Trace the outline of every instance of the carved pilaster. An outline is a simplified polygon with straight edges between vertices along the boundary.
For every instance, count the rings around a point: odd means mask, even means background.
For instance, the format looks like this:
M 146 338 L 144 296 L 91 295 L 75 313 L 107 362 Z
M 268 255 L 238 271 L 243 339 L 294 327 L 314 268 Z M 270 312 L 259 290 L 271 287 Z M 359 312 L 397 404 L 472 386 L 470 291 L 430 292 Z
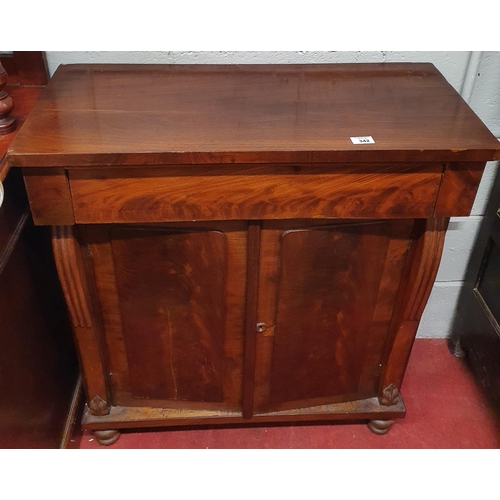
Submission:
M 15 118 L 9 115 L 14 108 L 14 104 L 12 99 L 9 95 L 4 89 L 7 83 L 7 74 L 0 61 L 0 135 L 5 135 L 10 133 L 15 130 L 16 126 Z
M 56 266 L 72 323 L 75 339 L 79 349 L 82 372 L 85 382 L 88 406 L 91 413 L 98 416 L 107 415 L 110 410 L 105 363 L 106 358 L 98 317 L 92 314 L 98 314 L 92 306 L 92 294 L 91 290 L 92 276 L 88 279 L 84 259 L 79 243 L 74 234 L 74 226 L 52 226 L 52 242 Z
M 81 263 L 80 250 L 76 241 L 73 235 L 73 226 L 53 226 L 53 250 L 57 269 L 73 325 L 76 327 L 85 327 L 90 328 L 92 324 L 85 284 L 84 271 Z

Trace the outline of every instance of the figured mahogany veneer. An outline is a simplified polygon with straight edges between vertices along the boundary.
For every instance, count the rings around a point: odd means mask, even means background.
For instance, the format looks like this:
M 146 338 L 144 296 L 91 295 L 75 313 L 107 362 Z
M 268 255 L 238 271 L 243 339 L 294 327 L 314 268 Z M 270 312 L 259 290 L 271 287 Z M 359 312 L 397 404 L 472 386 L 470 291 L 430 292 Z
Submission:
M 486 161 L 500 157 L 500 143 L 431 64 L 358 64 L 352 65 L 232 66 L 189 66 L 78 65 L 60 66 L 8 154 L 10 164 L 22 167 L 35 223 L 52 226 L 57 266 L 72 319 L 87 393 L 87 406 L 83 422 L 105 446 L 117 441 L 120 428 L 196 424 L 331 420 L 369 420 L 372 431 L 383 435 L 405 412 L 400 390 L 412 343 L 435 278 L 449 217 L 469 214 Z M 372 135 L 375 144 L 352 144 L 350 137 Z
M 340 165 L 333 171 L 330 165 L 302 165 L 230 166 L 205 168 L 198 166 L 188 169 L 181 167 L 170 167 L 151 169 L 101 169 L 98 176 L 91 170 L 77 170 L 69 172 L 69 182 L 73 200 L 76 223 L 147 222 L 210 220 L 274 219 L 335 217 L 340 218 L 407 217 L 432 217 L 444 164 Z M 224 196 L 220 195 L 224 185 Z

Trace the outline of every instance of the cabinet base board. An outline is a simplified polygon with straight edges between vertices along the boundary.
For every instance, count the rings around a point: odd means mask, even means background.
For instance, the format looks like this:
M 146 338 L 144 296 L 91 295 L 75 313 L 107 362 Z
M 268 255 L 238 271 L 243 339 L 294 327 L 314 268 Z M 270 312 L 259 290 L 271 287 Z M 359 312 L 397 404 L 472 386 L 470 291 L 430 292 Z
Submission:
M 234 424 L 244 424 L 282 422 L 297 422 L 367 420 L 374 419 L 381 420 L 399 418 L 404 417 L 406 412 L 401 397 L 398 403 L 389 407 L 380 405 L 376 397 L 362 400 L 290 410 L 256 414 L 250 419 L 243 418 L 241 411 L 207 411 L 141 407 L 124 407 L 116 406 L 112 407 L 109 414 L 104 416 L 95 416 L 85 407 L 82 423 L 84 429 L 95 430 L 179 426 Z

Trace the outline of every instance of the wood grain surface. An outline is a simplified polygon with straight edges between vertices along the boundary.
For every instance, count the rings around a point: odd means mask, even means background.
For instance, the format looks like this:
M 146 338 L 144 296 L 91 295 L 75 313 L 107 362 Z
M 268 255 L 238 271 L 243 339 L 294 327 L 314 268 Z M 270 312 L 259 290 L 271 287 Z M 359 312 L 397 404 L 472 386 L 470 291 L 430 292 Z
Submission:
M 434 213 L 434 217 L 443 218 L 454 216 L 468 216 L 470 214 L 485 166 L 484 162 L 459 162 L 446 165 L 446 166 L 439 190 L 438 197 Z
M 0 54 L 0 61 L 9 72 L 9 84 L 4 88 L 14 100 L 14 108 L 11 114 L 16 120 L 17 130 L 0 137 L 0 181 L 3 185 L 5 197 L 0 212 L 0 448 L 9 449 L 57 448 L 64 445 L 64 435 L 69 423 L 68 412 L 72 399 L 72 394 L 78 375 L 77 360 L 67 313 L 54 264 L 48 228 L 34 227 L 29 212 L 28 202 L 20 169 L 10 169 L 5 159 L 6 151 L 35 104 L 47 79 L 42 52 L 14 52 L 14 54 Z M 20 20 L 10 16 L 10 22 L 15 23 Z M 21 28 L 19 40 L 24 35 Z
M 25 168 L 23 172 L 25 187 L 28 194 L 31 213 L 33 220 L 36 225 L 72 225 L 75 223 L 70 188 L 66 173 L 63 169 L 37 169 Z
M 169 231 L 152 231 L 114 228 L 111 232 L 115 274 L 125 343 L 127 347 L 132 396 L 142 398 L 223 402 L 224 355 L 222 334 L 224 330 L 225 244 L 224 234 L 216 231 L 183 232 Z
M 419 161 L 487 161 L 500 157 L 500 144 L 475 114 L 431 63 L 384 63 L 380 64 L 246 65 L 60 65 L 23 129 L 10 148 L 9 161 L 16 166 L 57 166 L 182 164 L 201 163 L 283 163 Z M 375 144 L 354 145 L 351 136 L 373 136 Z
M 96 405 L 96 414 L 103 414 L 109 412 L 110 403 L 108 391 L 108 381 L 105 354 L 103 354 L 102 335 L 100 327 L 100 319 L 94 307 L 93 282 L 86 267 L 79 241 L 76 237 L 72 226 L 52 226 L 52 243 L 57 270 L 68 308 L 73 328 L 74 336 L 80 355 L 80 366 L 83 373 L 89 407 L 92 409 L 91 402 L 96 401 L 104 403 Z
M 104 429 L 143 428 L 165 426 L 248 424 L 248 420 L 242 418 L 240 413 L 235 411 L 201 410 L 141 407 L 120 407 L 112 407 L 110 414 L 100 417 L 96 417 L 86 410 L 82 420 L 82 427 L 88 429 Z M 316 406 L 254 415 L 252 419 L 253 423 L 282 422 L 348 421 L 366 420 L 372 418 L 387 419 L 404 417 L 406 412 L 404 405 L 401 401 L 393 407 L 389 408 L 379 404 L 377 398 L 368 398 L 362 400 Z
M 35 105 L 42 91 L 42 87 L 28 87 L 13 85 L 7 85 L 5 88 L 14 101 L 14 108 L 11 114 L 16 120 L 16 130 L 7 135 L 0 135 L 0 181 L 3 181 L 7 176 L 10 165 L 5 156 L 14 138 L 25 121 L 27 117 Z
M 409 221 L 396 222 L 388 221 L 361 223 L 303 222 L 293 221 L 288 223 L 268 222 L 264 224 L 261 239 L 261 274 L 259 278 L 259 298 L 258 321 L 267 324 L 266 330 L 257 337 L 255 388 L 255 407 L 257 412 L 286 409 L 365 398 L 376 395 L 378 386 L 374 382 L 380 374 L 380 362 L 387 340 L 394 302 L 399 287 L 413 223 Z
M 31 87 L 36 86 L 45 86 L 48 81 L 48 73 L 45 52 L 35 51 L 13 51 L 13 54 L 1 54 L 0 60 L 7 71 L 9 78 L 8 80 L 9 84 Z
M 272 404 L 303 399 L 342 395 L 351 395 L 357 393 L 364 352 L 376 303 L 389 242 L 390 225 L 385 222 L 355 226 L 344 225 L 338 228 L 291 229 L 281 234 L 281 249 L 276 318 L 270 386 L 270 399 Z
M 70 184 L 76 223 L 147 222 L 208 220 L 315 218 L 333 217 L 340 218 L 410 218 L 432 216 L 444 165 L 439 163 L 421 164 L 394 164 L 371 164 L 351 165 L 341 164 L 334 168 L 329 165 L 292 165 L 215 166 L 208 168 L 201 166 L 152 168 L 145 170 L 138 168 L 108 169 L 69 169 Z
M 102 314 L 108 353 L 114 404 L 141 406 L 146 400 L 150 406 L 191 407 L 223 407 L 236 409 L 241 406 L 243 339 L 246 274 L 246 223 L 227 223 L 195 225 L 138 226 L 92 226 L 87 228 L 88 242 L 91 250 L 97 293 Z
M 58 286 L 50 245 L 50 238 L 44 228 L 34 227 L 27 213 L 13 234 L 8 249 L 1 249 L 0 256 L 0 410 L 0 449 L 11 449 L 58 448 L 60 444 L 78 371 L 69 323 L 61 292 Z M 0 222 L 3 218 L 3 206 L 0 210 Z
M 437 273 L 443 248 L 446 231 L 449 222 L 448 218 L 417 220 L 414 239 L 404 275 L 402 289 L 395 306 L 391 330 L 390 341 L 386 344 L 387 350 L 383 363 L 385 368 L 379 389 L 379 394 L 382 398 L 384 389 L 392 384 L 396 388 L 400 389 L 419 323 L 432 289 Z
M 346 419 L 390 420 L 405 415 L 400 390 L 415 334 L 437 270 L 448 217 L 469 214 L 485 162 L 500 157 L 500 144 L 440 73 L 431 64 L 391 64 L 247 66 L 155 65 L 68 65 L 59 68 L 8 152 L 8 162 L 24 168 L 33 216 L 37 224 L 54 224 L 54 249 L 81 356 L 88 403 L 83 425 L 117 439 L 117 428 L 138 426 Z M 371 135 L 374 144 L 352 144 L 350 137 Z

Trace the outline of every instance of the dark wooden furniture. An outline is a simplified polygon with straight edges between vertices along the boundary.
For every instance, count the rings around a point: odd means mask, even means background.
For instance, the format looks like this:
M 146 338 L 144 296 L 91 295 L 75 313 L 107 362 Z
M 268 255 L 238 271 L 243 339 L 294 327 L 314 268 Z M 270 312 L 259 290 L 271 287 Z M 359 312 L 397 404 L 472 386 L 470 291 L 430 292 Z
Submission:
M 436 274 L 449 217 L 469 214 L 486 160 L 500 157 L 500 144 L 431 64 L 361 64 L 351 65 L 245 66 L 193 66 L 71 65 L 59 67 L 9 153 L 10 164 L 22 167 L 35 224 L 52 226 L 54 253 L 76 336 L 87 393 L 83 427 L 93 430 L 103 445 L 116 441 L 120 428 L 195 424 L 368 419 L 371 430 L 383 434 L 405 411 L 399 391 L 417 327 Z M 350 137 L 372 136 L 374 143 L 353 144 Z
M 15 52 L 0 58 L 2 66 L 9 69 L 7 86 L 3 87 L 13 101 L 13 109 L 8 118 L 18 129 L 0 136 L 0 181 L 4 186 L 4 202 L 0 209 L 0 448 L 57 448 L 69 444 L 73 416 L 70 411 L 78 378 L 78 367 L 63 295 L 59 285 L 51 249 L 50 229 L 42 227 L 35 227 L 32 222 L 21 171 L 14 169 L 9 170 L 5 157 L 6 151 L 34 105 L 47 82 L 47 75 L 42 52 Z
M 7 73 L 0 62 L 0 135 L 6 135 L 14 131 L 16 127 L 16 123 L 14 117 L 10 115 L 13 109 L 13 101 L 6 90 L 3 89 L 7 85 L 8 79 Z
M 464 285 L 462 289 L 449 342 L 451 352 L 459 357 L 465 358 L 476 379 L 492 408 L 500 430 L 500 170 L 498 170 L 492 187 L 489 199 L 468 266 Z

